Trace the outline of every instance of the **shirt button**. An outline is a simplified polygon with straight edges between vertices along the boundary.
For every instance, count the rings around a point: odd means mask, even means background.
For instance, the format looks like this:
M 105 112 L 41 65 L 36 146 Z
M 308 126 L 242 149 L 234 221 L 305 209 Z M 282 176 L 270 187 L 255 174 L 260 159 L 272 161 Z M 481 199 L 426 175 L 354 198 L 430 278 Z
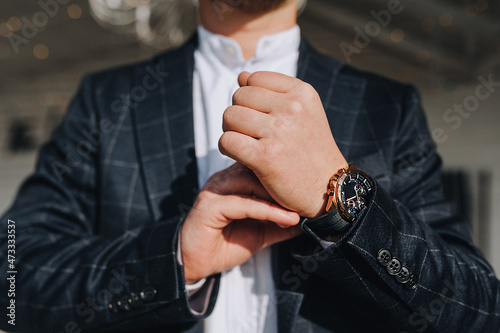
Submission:
M 411 272 L 410 271 L 406 266 L 402 266 L 401 270 L 395 277 L 396 281 L 402 284 L 403 284 L 407 283 L 410 279 Z
M 392 259 L 386 267 L 386 269 L 389 274 L 394 276 L 401 272 L 402 268 L 401 262 L 396 258 L 392 258 Z
M 392 259 L 392 255 L 390 251 L 386 249 L 380 249 L 377 256 L 377 262 L 378 260 L 379 264 L 385 267 L 389 264 Z
M 155 297 L 157 292 L 154 287 L 150 286 L 146 286 L 148 287 L 144 287 L 140 293 L 140 296 L 144 302 L 148 302 L 153 300 Z

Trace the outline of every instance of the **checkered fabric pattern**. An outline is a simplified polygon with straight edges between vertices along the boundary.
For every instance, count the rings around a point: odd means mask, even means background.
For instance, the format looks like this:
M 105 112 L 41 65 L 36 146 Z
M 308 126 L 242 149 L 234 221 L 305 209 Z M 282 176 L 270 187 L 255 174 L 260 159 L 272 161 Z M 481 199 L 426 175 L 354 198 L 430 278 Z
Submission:
M 190 313 L 183 281 L 183 270 L 176 259 L 178 230 L 198 191 L 193 131 L 192 94 L 193 53 L 197 42 L 195 37 L 182 47 L 147 62 L 91 75 L 85 78 L 62 123 L 41 151 L 35 173 L 24 183 L 13 206 L 3 218 L 16 221 L 18 275 L 16 301 L 18 321 L 15 328 L 25 332 L 77 331 L 92 332 L 201 332 L 200 317 Z M 278 305 L 279 332 L 497 332 L 500 324 L 499 284 L 490 266 L 472 243 L 466 224 L 458 218 L 443 198 L 439 178 L 440 162 L 429 134 L 417 93 L 412 87 L 355 70 L 317 53 L 303 40 L 301 47 L 298 77 L 314 86 L 321 96 L 336 142 L 346 158 L 376 181 L 374 199 L 364 217 L 340 241 L 325 250 L 304 236 L 273 248 Z M 390 269 L 380 260 L 380 250 L 397 260 Z M 216 284 L 210 300 L 208 316 L 216 300 L 219 277 L 214 277 Z M 1 271 L 7 271 L 5 251 L 1 251 Z M 0 235 L 3 249 L 8 239 L 5 228 Z M 396 271 L 402 267 L 408 270 L 405 276 Z M 3 319 L 1 329 L 12 329 Z M 0 300 L 5 304 L 6 293 L 1 293 Z

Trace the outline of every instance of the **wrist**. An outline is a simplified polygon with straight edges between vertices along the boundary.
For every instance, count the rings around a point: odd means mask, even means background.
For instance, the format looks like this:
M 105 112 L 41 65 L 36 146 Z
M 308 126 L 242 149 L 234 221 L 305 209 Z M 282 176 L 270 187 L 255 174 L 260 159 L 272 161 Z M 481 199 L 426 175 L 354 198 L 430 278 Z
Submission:
M 334 164 L 336 166 L 327 170 L 322 178 L 321 176 L 321 185 L 318 190 L 316 197 L 319 198 L 316 202 L 320 203 L 315 209 L 313 214 L 311 214 L 310 218 L 317 218 L 324 215 L 329 212 L 327 211 L 329 200 L 329 192 L 331 179 L 342 169 L 346 169 L 350 166 L 345 159 L 342 162 Z
M 198 282 L 203 280 L 204 279 L 195 280 L 187 278 L 185 278 L 185 285 L 188 286 L 192 286 L 197 284 Z
M 191 292 L 199 290 L 203 285 L 206 281 L 206 278 L 204 278 L 197 281 L 190 281 L 186 280 L 185 282 L 186 290 L 189 292 Z
M 318 241 L 336 241 L 342 237 L 350 228 L 355 223 L 360 220 L 367 208 L 372 198 L 373 186 L 372 180 L 364 173 L 351 164 L 346 168 L 342 168 L 331 177 L 328 183 L 328 189 L 326 192 L 326 204 L 321 216 L 314 218 L 302 218 L 300 224 L 304 232 L 313 238 Z

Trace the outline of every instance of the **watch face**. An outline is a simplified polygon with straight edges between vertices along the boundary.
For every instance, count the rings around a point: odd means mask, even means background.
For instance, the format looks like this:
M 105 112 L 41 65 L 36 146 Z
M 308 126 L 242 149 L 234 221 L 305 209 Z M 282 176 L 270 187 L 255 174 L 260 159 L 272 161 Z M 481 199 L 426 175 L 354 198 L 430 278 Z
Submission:
M 349 173 L 340 179 L 340 182 L 337 195 L 344 208 L 344 212 L 351 216 L 344 216 L 350 219 L 355 219 L 360 212 L 366 207 L 366 204 L 372 191 L 372 185 L 369 179 L 364 175 L 358 172 Z

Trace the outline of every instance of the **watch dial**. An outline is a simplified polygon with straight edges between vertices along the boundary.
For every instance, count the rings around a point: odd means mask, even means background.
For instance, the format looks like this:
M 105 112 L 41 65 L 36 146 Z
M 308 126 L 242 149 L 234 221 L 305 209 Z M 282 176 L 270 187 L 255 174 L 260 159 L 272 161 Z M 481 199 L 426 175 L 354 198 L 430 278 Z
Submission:
M 346 176 L 341 185 L 340 198 L 344 206 L 350 215 L 357 216 L 366 206 L 367 196 L 372 192 L 372 186 L 369 181 L 366 177 L 359 173 L 351 173 Z

